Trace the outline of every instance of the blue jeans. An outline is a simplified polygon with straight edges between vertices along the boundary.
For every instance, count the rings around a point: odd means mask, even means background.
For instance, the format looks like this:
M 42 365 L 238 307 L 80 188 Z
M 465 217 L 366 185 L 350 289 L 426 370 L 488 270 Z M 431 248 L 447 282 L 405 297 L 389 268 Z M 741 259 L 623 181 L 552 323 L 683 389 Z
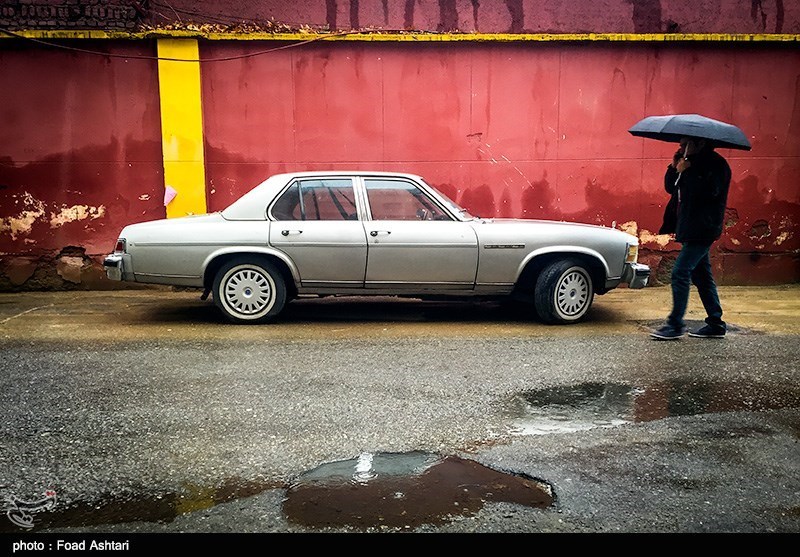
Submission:
M 726 327 L 722 319 L 722 310 L 715 281 L 712 274 L 709 253 L 712 244 L 687 242 L 683 244 L 672 271 L 671 282 L 673 305 L 672 310 L 667 319 L 667 323 L 671 326 L 680 329 L 685 327 L 684 316 L 686 312 L 690 293 L 690 282 L 696 286 L 702 303 L 707 314 L 706 323 L 713 326 Z

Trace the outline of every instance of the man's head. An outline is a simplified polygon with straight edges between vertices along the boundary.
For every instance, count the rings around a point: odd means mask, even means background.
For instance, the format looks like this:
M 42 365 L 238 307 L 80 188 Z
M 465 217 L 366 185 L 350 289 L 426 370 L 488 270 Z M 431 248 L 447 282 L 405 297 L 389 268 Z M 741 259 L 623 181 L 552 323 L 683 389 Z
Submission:
M 687 156 L 697 153 L 708 148 L 712 148 L 712 144 L 708 140 L 701 138 L 687 136 L 682 138 L 680 141 L 680 148 L 684 155 Z

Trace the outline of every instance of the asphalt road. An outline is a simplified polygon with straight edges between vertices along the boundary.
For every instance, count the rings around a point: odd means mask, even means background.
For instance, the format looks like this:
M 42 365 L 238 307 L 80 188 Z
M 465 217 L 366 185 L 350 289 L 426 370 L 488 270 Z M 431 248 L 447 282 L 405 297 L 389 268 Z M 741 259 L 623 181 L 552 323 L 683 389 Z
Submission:
M 388 300 L 306 300 L 291 304 L 281 322 L 261 327 L 224 324 L 211 302 L 200 302 L 196 292 L 145 291 L 0 294 L 0 484 L 9 520 L 0 515 L 0 533 L 108 534 L 194 532 L 241 533 L 378 532 L 495 533 L 800 533 L 800 322 L 800 286 L 721 289 L 731 333 L 723 340 L 652 341 L 646 331 L 659 324 L 669 300 L 668 289 L 620 290 L 598 298 L 586 323 L 564 327 L 545 326 L 527 318 L 525 307 Z M 337 490 L 351 490 L 338 511 L 343 518 L 357 504 L 365 505 L 350 519 L 322 521 L 312 508 L 289 517 L 287 502 L 300 495 L 306 479 L 340 461 L 345 471 L 362 465 L 366 456 L 375 457 L 377 476 L 398 476 L 389 495 L 354 490 L 361 484 L 314 482 L 313 502 L 332 501 Z M 451 486 L 424 484 L 410 461 L 419 458 L 477 465 L 479 475 Z M 552 494 L 552 503 L 543 507 L 518 502 L 512 495 L 521 477 L 524 490 Z M 390 519 L 392 498 L 406 503 L 399 520 Z M 688 318 L 697 323 L 703 314 L 692 304 Z M 458 493 L 471 490 L 477 495 L 466 504 Z M 30 529 L 10 519 L 29 519 Z M 24 503 L 40 505 L 25 514 Z M 428 498 L 411 496 L 424 489 Z

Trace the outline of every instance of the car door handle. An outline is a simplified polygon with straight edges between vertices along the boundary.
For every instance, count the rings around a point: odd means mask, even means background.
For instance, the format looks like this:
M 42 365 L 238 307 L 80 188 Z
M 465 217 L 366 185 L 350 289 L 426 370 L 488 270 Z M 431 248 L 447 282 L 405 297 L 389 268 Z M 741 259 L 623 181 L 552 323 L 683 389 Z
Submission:
M 372 237 L 376 237 L 379 234 L 391 234 L 391 231 L 381 230 L 374 230 L 369 233 Z
M 291 234 L 301 234 L 302 232 L 302 230 L 282 230 L 281 233 L 283 236 L 287 236 Z

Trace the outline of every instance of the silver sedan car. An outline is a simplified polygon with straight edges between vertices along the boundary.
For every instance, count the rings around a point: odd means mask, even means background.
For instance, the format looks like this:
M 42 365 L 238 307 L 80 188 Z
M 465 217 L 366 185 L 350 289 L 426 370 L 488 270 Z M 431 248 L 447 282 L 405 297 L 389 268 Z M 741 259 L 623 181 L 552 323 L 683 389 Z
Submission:
M 638 289 L 647 285 L 650 267 L 637 263 L 638 238 L 613 228 L 565 222 L 474 217 L 416 175 L 394 172 L 291 172 L 270 177 L 219 213 L 132 224 L 123 228 L 113 253 L 104 258 L 105 271 L 111 280 L 202 288 L 204 300 L 209 294 L 227 319 L 237 323 L 273 322 L 289 301 L 300 296 L 385 295 L 419 298 L 516 297 L 531 302 L 539 319 L 547 323 L 576 323 L 586 316 L 596 294 L 603 294 L 622 284 Z

